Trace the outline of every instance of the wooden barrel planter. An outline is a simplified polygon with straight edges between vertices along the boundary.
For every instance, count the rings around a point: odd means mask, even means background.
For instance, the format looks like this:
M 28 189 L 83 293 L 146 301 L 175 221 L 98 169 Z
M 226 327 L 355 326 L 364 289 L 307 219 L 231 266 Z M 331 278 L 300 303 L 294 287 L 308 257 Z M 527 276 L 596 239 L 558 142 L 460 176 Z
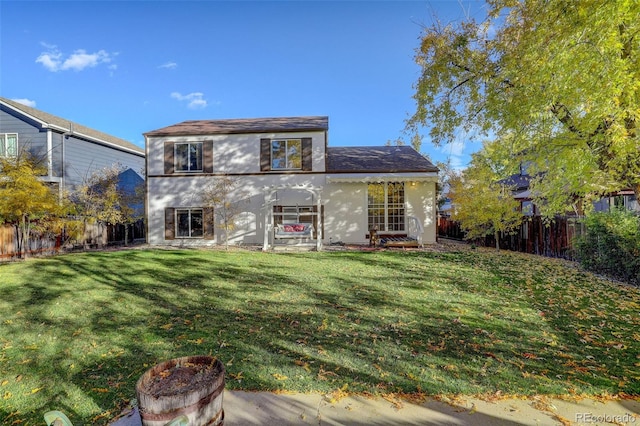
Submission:
M 136 392 L 139 410 L 143 426 L 163 426 L 180 415 L 188 416 L 190 426 L 214 426 L 223 425 L 224 415 L 222 404 L 224 385 L 224 366 L 219 360 L 210 356 L 192 356 L 173 359 L 159 364 L 150 369 L 141 376 L 136 385 Z

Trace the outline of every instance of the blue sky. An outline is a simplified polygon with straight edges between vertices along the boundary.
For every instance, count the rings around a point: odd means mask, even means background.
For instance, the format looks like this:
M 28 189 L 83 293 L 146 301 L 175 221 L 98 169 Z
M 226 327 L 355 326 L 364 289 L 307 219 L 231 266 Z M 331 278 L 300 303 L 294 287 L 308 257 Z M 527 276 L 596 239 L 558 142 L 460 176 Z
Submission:
M 445 23 L 471 15 L 479 18 L 484 10 L 482 2 L 462 0 L 432 1 L 136 1 L 13 1 L 0 1 L 0 95 L 6 98 L 24 100 L 25 104 L 144 146 L 143 133 L 186 120 L 317 115 L 329 115 L 329 146 L 355 146 L 378 145 L 403 137 L 404 120 L 414 111 L 413 86 L 420 72 L 413 59 L 422 29 L 436 18 Z M 437 149 L 425 138 L 421 151 L 436 161 L 450 161 L 455 168 L 466 165 L 469 154 L 481 147 L 476 143 L 465 143 L 464 138 Z

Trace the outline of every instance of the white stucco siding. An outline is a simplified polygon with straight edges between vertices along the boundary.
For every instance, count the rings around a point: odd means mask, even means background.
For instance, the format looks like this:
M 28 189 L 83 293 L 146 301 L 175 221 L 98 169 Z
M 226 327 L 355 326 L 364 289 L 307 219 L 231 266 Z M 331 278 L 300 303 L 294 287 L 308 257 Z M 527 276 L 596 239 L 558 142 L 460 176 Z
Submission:
M 357 244 L 368 243 L 366 236 L 369 232 L 368 226 L 367 183 L 349 182 L 341 182 L 339 183 L 328 183 L 325 187 L 323 198 L 325 206 L 325 230 L 325 242 L 334 241 Z M 437 226 L 435 214 L 436 210 L 436 182 L 416 182 L 406 181 L 405 186 L 405 197 L 406 217 L 412 216 L 417 218 L 423 228 L 422 239 L 422 244 L 432 244 L 436 242 Z
M 202 207 L 202 190 L 216 176 L 174 176 L 170 177 L 149 177 L 148 182 L 148 242 L 153 245 L 189 245 L 200 246 L 224 243 L 224 235 L 217 216 L 214 228 L 215 238 L 211 240 L 199 239 L 185 239 L 165 240 L 165 208 L 177 208 Z M 264 174 L 235 177 L 242 182 L 235 193 L 230 194 L 230 199 L 240 200 L 241 211 L 236 222 L 236 229 L 229 235 L 229 243 L 234 244 L 259 244 L 263 243 L 265 216 L 265 188 L 284 185 L 305 185 L 317 187 L 324 185 L 324 175 L 305 175 L 301 174 L 281 175 Z M 309 192 L 297 189 L 278 190 L 273 194 L 277 204 L 286 205 L 313 205 L 317 202 Z
M 345 243 L 358 244 L 367 242 L 366 235 L 368 231 L 367 206 L 367 184 L 363 183 L 327 183 L 323 192 L 323 198 L 325 209 L 324 227 L 325 231 L 324 240 L 325 243 L 341 241 Z
M 368 231 L 367 206 L 367 182 L 327 182 L 324 175 L 266 175 L 237 176 L 242 181 L 237 194 L 232 194 L 231 198 L 244 200 L 241 203 L 242 211 L 236 222 L 236 228 L 229 237 L 230 244 L 259 245 L 263 243 L 265 218 L 265 188 L 302 185 L 318 188 L 322 187 L 321 199 L 324 210 L 323 224 L 324 228 L 323 244 L 340 241 L 352 244 L 366 244 Z M 175 176 L 148 178 L 149 190 L 148 207 L 149 229 L 148 240 L 150 244 L 163 245 L 199 246 L 223 244 L 224 236 L 216 217 L 215 236 L 214 240 L 194 239 L 165 240 L 165 209 L 169 207 L 175 208 L 202 207 L 201 191 L 215 176 Z M 436 182 L 405 182 L 405 199 L 406 215 L 416 217 L 423 226 L 422 243 L 431 244 L 436 243 Z M 297 189 L 279 189 L 273 193 L 274 205 L 316 205 L 317 198 L 308 191 Z
M 374 173 L 370 174 L 352 173 L 350 174 L 337 174 L 327 175 L 327 183 L 325 192 L 326 210 L 330 213 L 325 220 L 336 225 L 329 229 L 334 232 L 333 236 L 326 230 L 326 236 L 347 243 L 367 243 L 365 236 L 369 233 L 368 226 L 368 209 L 367 190 L 369 182 L 405 182 L 405 231 L 399 233 L 408 233 L 410 217 L 417 218 L 423 229 L 421 241 L 424 245 L 436 243 L 437 228 L 436 217 L 436 189 L 437 173 Z
M 188 136 L 168 137 L 147 137 L 147 144 L 149 175 L 155 176 L 164 174 L 164 142 L 195 142 L 207 140 L 213 141 L 213 173 L 246 174 L 260 173 L 260 140 L 264 138 L 273 139 L 293 139 L 312 138 L 312 172 L 325 172 L 325 132 L 297 132 L 295 133 L 267 133 L 245 134 Z
M 424 230 L 422 236 L 422 244 L 434 244 L 436 241 L 437 230 L 436 213 L 437 209 L 436 184 L 435 182 L 416 182 L 413 184 L 409 182 L 405 184 L 405 196 L 406 212 L 407 216 L 412 216 L 418 218 Z

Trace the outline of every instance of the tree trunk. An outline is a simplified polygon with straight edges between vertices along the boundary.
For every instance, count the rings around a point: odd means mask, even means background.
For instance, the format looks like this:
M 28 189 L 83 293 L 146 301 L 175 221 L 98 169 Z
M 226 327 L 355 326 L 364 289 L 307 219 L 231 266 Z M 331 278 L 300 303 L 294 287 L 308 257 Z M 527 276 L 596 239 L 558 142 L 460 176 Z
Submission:
M 229 228 L 228 223 L 225 219 L 224 226 L 224 232 L 225 232 L 224 236 L 225 246 L 225 250 L 227 250 L 228 252 L 229 246 L 228 238 Z
M 500 235 L 499 231 L 494 231 L 494 235 L 496 246 L 496 250 L 499 251 L 500 249 L 499 237 Z
M 125 230 L 124 235 L 124 245 L 125 247 L 128 246 L 128 236 L 129 224 L 126 224 L 125 222 L 124 226 Z
M 15 252 L 20 259 L 22 256 L 22 237 L 23 237 L 21 228 L 19 222 L 18 222 L 14 224 L 15 228 L 15 232 L 16 242 Z
M 28 225 L 29 221 L 27 219 L 26 215 L 23 215 L 22 220 L 22 258 L 26 259 L 28 257 L 29 247 L 29 230 Z

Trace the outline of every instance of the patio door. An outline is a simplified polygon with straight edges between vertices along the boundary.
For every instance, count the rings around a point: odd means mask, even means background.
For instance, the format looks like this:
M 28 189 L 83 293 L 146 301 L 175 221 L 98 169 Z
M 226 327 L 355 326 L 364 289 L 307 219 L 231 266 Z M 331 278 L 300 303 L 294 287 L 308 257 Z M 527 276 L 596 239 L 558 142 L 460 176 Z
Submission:
M 372 183 L 368 184 L 367 193 L 368 207 L 368 229 L 372 229 L 376 228 L 379 232 L 396 232 L 400 233 L 405 232 L 406 228 L 404 182 L 386 182 L 382 183 Z

